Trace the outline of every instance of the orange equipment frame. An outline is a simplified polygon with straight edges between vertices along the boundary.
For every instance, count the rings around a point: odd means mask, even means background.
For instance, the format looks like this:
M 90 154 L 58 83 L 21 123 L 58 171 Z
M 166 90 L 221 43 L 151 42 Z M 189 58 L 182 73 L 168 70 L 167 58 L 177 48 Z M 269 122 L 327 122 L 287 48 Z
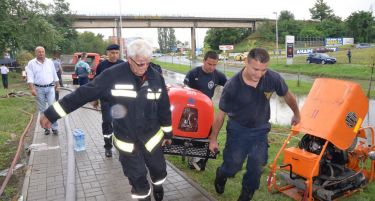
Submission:
M 374 136 L 374 129 L 371 127 L 361 128 L 362 123 L 365 116 L 368 111 L 368 100 L 358 84 L 347 81 L 323 78 L 316 79 L 301 111 L 301 120 L 299 124 L 292 127 L 291 131 L 281 148 L 276 155 L 275 159 L 270 165 L 270 172 L 267 180 L 268 190 L 271 192 L 275 190 L 284 194 L 296 200 L 306 200 L 310 201 L 314 200 L 313 193 L 313 178 L 319 175 L 319 165 L 329 143 L 342 150 L 346 150 L 352 145 L 356 138 L 361 140 L 349 154 L 349 161 L 347 167 L 357 172 L 360 171 L 365 175 L 367 181 L 370 182 L 374 180 L 375 161 L 373 159 L 369 169 L 361 165 L 366 163 L 369 151 L 375 151 Z M 300 133 L 309 134 L 326 140 L 319 155 L 304 150 L 297 147 L 286 147 L 291 139 Z M 277 183 L 278 176 L 277 171 L 289 172 L 304 178 L 304 189 L 298 188 L 292 184 L 287 184 L 282 186 Z M 278 162 L 281 155 L 283 155 L 282 164 L 278 166 Z M 356 191 L 354 190 L 343 194 L 346 196 Z

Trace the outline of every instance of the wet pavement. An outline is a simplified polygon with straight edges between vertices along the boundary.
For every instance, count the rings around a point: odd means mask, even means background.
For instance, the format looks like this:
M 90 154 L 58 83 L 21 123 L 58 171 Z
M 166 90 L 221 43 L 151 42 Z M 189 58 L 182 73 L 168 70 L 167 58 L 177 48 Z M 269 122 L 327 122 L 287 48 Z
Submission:
M 114 154 L 112 158 L 106 158 L 104 154 L 103 139 L 101 132 L 101 113 L 91 108 L 89 104 L 67 115 L 68 121 L 61 119 L 58 121 L 59 125 L 59 135 L 44 135 L 44 131 L 37 122 L 35 130 L 26 176 L 23 187 L 22 200 L 33 201 L 59 201 L 68 200 L 67 198 L 70 193 L 75 193 L 75 200 L 80 201 L 122 201 L 133 200 L 130 193 L 131 189 L 127 179 L 124 175 L 120 164 L 118 160 L 118 153 L 113 148 Z M 168 175 L 166 182 L 163 184 L 165 191 L 164 201 L 169 201 L 204 201 L 215 200 L 203 189 L 196 183 L 192 181 L 176 168 L 172 165 L 168 163 L 167 169 Z M 75 192 L 66 192 L 67 187 L 68 163 L 68 149 L 73 147 L 68 146 L 68 137 L 65 129 L 66 121 L 72 131 L 77 128 L 83 129 L 85 136 L 86 151 L 75 152 L 75 173 Z M 69 92 L 63 91 L 63 95 Z

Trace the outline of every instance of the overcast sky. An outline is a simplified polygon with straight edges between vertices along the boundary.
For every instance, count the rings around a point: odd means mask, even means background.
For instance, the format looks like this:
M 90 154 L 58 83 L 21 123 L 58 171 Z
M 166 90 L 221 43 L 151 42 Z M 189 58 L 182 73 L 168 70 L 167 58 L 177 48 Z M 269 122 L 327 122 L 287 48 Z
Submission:
M 311 18 L 309 8 L 314 7 L 316 0 L 236 0 L 232 1 L 224 0 L 141 0 L 64 0 L 69 3 L 72 11 L 78 14 L 97 15 L 130 15 L 151 15 L 166 16 L 223 17 L 229 17 L 262 18 L 275 19 L 276 15 L 272 12 L 279 12 L 283 10 L 287 10 L 294 14 L 296 19 L 307 20 Z M 352 13 L 358 11 L 372 11 L 375 15 L 375 0 L 324 0 L 331 9 L 333 9 L 335 15 L 339 16 L 344 20 Z M 123 29 L 123 36 L 128 37 L 138 36 L 151 38 L 156 43 L 157 39 L 156 29 Z M 176 29 L 176 34 L 177 40 L 183 41 L 190 41 L 190 29 Z M 206 29 L 197 29 L 197 48 L 202 46 Z M 97 30 L 90 30 L 96 33 L 101 33 L 106 36 L 112 35 L 112 30 L 108 29 L 101 29 Z M 53 2 L 53 0 L 38 0 L 45 3 Z

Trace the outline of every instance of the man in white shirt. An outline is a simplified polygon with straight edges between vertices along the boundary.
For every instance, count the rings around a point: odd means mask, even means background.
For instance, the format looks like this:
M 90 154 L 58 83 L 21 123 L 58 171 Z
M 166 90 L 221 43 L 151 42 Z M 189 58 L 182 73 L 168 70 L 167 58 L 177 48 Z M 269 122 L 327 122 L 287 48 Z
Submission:
M 8 75 L 9 69 L 6 67 L 8 66 L 2 65 L 0 68 L 2 78 L 2 82 L 4 89 L 7 89 L 8 87 Z
M 55 90 L 59 92 L 59 79 L 56 72 L 54 64 L 52 60 L 45 58 L 45 51 L 44 47 L 38 46 L 35 50 L 36 57 L 28 62 L 27 69 L 27 81 L 30 90 L 33 96 L 36 96 L 37 105 L 38 105 L 39 112 L 43 112 L 47 107 L 46 102 L 48 106 L 52 105 L 55 100 Z M 56 121 L 52 126 L 52 130 L 53 134 L 58 135 L 58 126 Z M 44 134 L 47 135 L 51 132 L 46 128 Z

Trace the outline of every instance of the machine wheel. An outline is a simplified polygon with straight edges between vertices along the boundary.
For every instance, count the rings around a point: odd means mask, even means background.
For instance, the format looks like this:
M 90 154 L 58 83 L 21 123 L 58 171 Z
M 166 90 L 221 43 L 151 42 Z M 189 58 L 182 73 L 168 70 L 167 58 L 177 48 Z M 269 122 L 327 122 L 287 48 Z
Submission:
M 309 60 L 305 61 L 309 64 L 311 64 L 311 61 Z
M 325 62 L 324 59 L 323 61 L 322 59 L 321 64 L 323 64 L 324 66 Z

